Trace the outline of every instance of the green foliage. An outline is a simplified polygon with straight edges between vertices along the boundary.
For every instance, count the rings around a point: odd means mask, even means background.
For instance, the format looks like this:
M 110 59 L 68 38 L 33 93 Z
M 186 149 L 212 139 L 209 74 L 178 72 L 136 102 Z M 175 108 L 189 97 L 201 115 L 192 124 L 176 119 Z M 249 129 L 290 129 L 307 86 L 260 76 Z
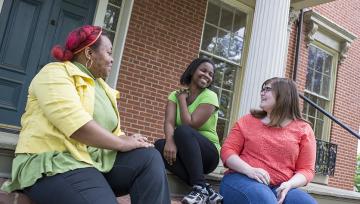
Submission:
M 360 154 L 358 154 L 357 157 L 357 165 L 356 169 L 355 182 L 355 187 L 358 192 L 360 192 Z

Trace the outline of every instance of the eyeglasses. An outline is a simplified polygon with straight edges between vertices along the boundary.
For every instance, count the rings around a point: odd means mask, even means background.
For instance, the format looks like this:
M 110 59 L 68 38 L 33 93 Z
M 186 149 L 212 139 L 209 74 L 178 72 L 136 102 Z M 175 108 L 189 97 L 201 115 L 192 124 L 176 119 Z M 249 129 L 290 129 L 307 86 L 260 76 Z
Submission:
M 266 92 L 264 93 L 268 92 L 272 90 L 272 87 L 264 86 L 266 87 L 262 87 L 261 92 L 261 93 L 264 92 Z

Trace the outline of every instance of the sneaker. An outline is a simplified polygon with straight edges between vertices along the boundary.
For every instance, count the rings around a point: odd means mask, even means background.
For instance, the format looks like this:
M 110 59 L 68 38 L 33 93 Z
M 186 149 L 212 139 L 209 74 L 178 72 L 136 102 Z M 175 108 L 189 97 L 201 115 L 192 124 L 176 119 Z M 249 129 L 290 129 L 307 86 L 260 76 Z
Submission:
M 206 188 L 208 192 L 208 204 L 221 204 L 223 199 L 223 198 L 220 194 L 215 192 L 213 189 L 210 184 L 206 183 Z
M 203 187 L 198 185 L 194 185 L 192 191 L 182 199 L 181 203 L 184 204 L 206 204 L 208 199 L 208 192 L 205 187 Z

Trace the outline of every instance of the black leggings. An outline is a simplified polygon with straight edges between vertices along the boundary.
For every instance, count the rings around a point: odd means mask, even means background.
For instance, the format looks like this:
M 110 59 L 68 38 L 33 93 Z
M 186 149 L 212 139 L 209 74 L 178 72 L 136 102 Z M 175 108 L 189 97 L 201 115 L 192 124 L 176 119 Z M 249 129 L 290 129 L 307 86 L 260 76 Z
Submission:
M 30 197 L 37 204 L 117 204 L 116 196 L 124 195 L 130 193 L 131 203 L 136 204 L 154 203 L 165 204 L 170 204 L 169 192 L 167 180 L 163 163 L 159 154 L 154 148 L 141 148 L 126 152 L 118 152 L 114 165 L 111 171 L 107 173 L 102 173 L 92 167 L 73 170 L 52 176 L 40 178 L 33 186 L 24 189 L 24 193 Z
M 175 129 L 174 134 L 174 139 L 177 149 L 176 161 L 173 165 L 169 165 L 165 159 L 163 158 L 166 168 L 188 184 L 192 186 L 195 185 L 205 186 L 205 179 L 204 174 L 207 174 L 211 172 L 217 167 L 219 160 L 219 154 L 214 144 L 194 129 L 187 125 L 181 125 Z M 162 155 L 163 156 L 163 152 L 166 140 L 164 139 L 160 139 L 155 142 L 155 146 Z

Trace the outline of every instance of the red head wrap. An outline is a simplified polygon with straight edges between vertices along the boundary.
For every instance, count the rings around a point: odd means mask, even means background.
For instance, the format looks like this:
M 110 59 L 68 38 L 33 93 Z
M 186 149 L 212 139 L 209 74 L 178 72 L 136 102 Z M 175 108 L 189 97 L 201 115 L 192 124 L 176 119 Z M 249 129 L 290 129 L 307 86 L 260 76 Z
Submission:
M 65 48 L 64 48 L 59 45 L 54 46 L 52 49 L 52 56 L 56 59 L 60 61 L 64 61 L 71 60 L 75 54 L 79 53 L 80 52 L 87 47 L 91 46 L 93 44 L 98 40 L 102 32 L 102 28 L 98 26 L 85 25 L 85 26 L 80 27 L 75 29 L 69 33 L 67 37 L 66 42 Z

